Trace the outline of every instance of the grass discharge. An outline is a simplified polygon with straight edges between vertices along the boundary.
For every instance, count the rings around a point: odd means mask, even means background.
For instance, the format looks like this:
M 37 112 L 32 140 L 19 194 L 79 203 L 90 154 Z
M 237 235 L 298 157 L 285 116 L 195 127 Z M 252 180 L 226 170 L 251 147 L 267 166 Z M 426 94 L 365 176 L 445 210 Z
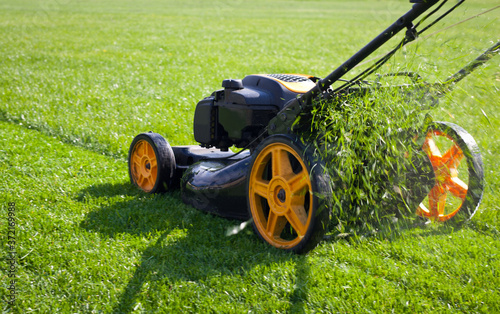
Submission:
M 296 123 L 304 142 L 314 144 L 317 153 L 326 163 L 326 171 L 331 179 L 334 202 L 332 218 L 336 229 L 341 233 L 374 231 L 382 225 L 396 221 L 400 218 L 412 219 L 423 195 L 420 190 L 425 185 L 432 187 L 433 178 L 425 178 L 424 169 L 431 171 L 431 165 L 426 163 L 426 156 L 422 149 L 424 137 L 418 135 L 425 134 L 433 121 L 429 114 L 435 105 L 435 99 L 423 92 L 419 92 L 418 87 L 392 88 L 365 88 L 343 95 L 336 95 L 330 100 L 316 102 L 310 111 L 303 114 Z

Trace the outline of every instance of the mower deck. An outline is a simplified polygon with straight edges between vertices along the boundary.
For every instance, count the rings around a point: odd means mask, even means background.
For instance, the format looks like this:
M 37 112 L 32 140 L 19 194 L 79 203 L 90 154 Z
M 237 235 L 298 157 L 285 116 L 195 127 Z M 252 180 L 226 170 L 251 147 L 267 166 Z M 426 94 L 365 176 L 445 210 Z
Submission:
M 222 151 L 214 148 L 210 149 L 202 148 L 199 146 L 177 146 L 172 148 L 175 156 L 176 164 L 176 178 L 179 178 L 183 201 L 199 209 L 222 217 L 245 220 L 249 218 L 246 201 L 246 181 L 248 169 L 250 161 L 250 154 L 248 150 L 235 155 L 235 153 Z

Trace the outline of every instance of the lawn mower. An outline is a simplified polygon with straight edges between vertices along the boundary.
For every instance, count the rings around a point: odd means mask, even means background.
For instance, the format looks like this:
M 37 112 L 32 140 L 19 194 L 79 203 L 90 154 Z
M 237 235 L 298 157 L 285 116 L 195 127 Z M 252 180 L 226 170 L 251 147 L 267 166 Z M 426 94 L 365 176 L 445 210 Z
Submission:
M 221 88 L 197 103 L 194 116 L 194 138 L 200 145 L 171 147 L 161 135 L 152 132 L 139 134 L 132 141 L 128 157 L 130 181 L 145 193 L 157 193 L 180 188 L 182 200 L 200 210 L 232 219 L 251 220 L 256 234 L 264 241 L 277 248 L 303 254 L 312 249 L 323 239 L 330 217 L 332 188 L 322 166 L 324 162 L 314 154 L 310 146 L 302 141 L 296 133 L 294 122 L 300 114 L 310 109 L 314 101 L 365 92 L 362 82 L 366 76 L 373 73 L 404 45 L 414 40 L 424 31 L 452 11 L 461 1 L 421 30 L 420 25 L 439 10 L 446 1 L 430 0 L 414 1 L 410 10 L 325 78 L 299 74 L 267 74 L 249 75 L 241 79 L 225 79 Z M 469 133 L 453 123 L 436 122 L 425 132 L 422 148 L 427 170 L 422 174 L 432 184 L 417 196 L 416 214 L 432 220 L 452 221 L 458 217 L 470 219 L 477 210 L 483 194 L 483 164 L 477 144 Z M 485 62 L 498 52 L 500 44 L 498 43 L 441 84 L 428 84 L 420 81 L 397 88 L 415 88 L 423 90 L 424 97 L 433 102 L 474 69 Z M 396 48 L 352 80 L 341 80 L 343 76 L 403 29 L 407 32 Z M 436 138 L 448 144 L 445 149 L 438 147 Z M 230 152 L 231 147 L 241 148 L 239 153 Z M 333 89 L 332 84 L 342 82 L 343 86 Z M 422 16 L 421 20 L 414 24 L 415 20 Z M 447 200 L 454 199 L 451 206 Z

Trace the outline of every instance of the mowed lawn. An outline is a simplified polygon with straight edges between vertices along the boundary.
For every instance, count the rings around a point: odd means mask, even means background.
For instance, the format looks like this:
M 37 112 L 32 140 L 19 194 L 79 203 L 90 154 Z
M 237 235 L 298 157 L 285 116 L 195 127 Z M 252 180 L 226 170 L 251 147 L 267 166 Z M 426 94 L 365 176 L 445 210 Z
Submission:
M 126 158 L 133 136 L 149 130 L 162 134 L 173 145 L 194 144 L 192 121 L 196 102 L 220 87 L 224 78 L 241 78 L 252 73 L 303 73 L 324 77 L 404 13 L 412 6 L 408 1 L 225 1 L 159 1 L 0 0 L 0 244 L 0 295 L 2 312 L 22 313 L 133 312 L 195 313 L 412 312 L 500 312 L 500 195 L 500 111 L 500 59 L 499 55 L 459 84 L 432 113 L 436 120 L 452 121 L 468 130 L 478 142 L 484 161 L 486 186 L 483 202 L 470 224 L 459 230 L 440 224 L 397 229 L 378 235 L 338 235 L 334 232 L 309 254 L 300 256 L 282 252 L 262 243 L 249 227 L 234 236 L 226 236 L 227 231 L 241 222 L 208 215 L 182 203 L 179 192 L 150 196 L 133 189 L 128 178 Z M 446 78 L 500 39 L 500 9 L 484 13 L 499 4 L 494 0 L 468 1 L 424 35 L 443 30 L 406 47 L 381 73 L 412 69 L 432 82 Z M 10 257 L 13 246 L 16 252 L 15 281 L 15 300 L 11 306 Z M 15 203 L 15 241 L 8 243 L 9 203 Z M 445 28 L 477 14 L 483 14 L 449 29 Z M 395 40 L 373 56 L 391 49 Z

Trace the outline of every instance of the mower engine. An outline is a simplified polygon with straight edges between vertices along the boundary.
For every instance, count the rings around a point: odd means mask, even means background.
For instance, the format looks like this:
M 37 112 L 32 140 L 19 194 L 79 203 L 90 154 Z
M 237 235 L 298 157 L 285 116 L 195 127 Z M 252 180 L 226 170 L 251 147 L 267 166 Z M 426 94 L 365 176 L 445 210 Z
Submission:
M 268 74 L 264 75 L 250 75 L 241 80 L 225 79 L 222 84 L 223 89 L 216 91 L 198 103 L 194 115 L 194 138 L 201 146 L 206 148 L 215 147 L 225 151 L 233 145 L 239 148 L 245 147 L 260 135 L 262 131 L 268 124 L 287 103 L 310 90 L 315 86 L 316 78 L 308 75 L 286 74 Z

